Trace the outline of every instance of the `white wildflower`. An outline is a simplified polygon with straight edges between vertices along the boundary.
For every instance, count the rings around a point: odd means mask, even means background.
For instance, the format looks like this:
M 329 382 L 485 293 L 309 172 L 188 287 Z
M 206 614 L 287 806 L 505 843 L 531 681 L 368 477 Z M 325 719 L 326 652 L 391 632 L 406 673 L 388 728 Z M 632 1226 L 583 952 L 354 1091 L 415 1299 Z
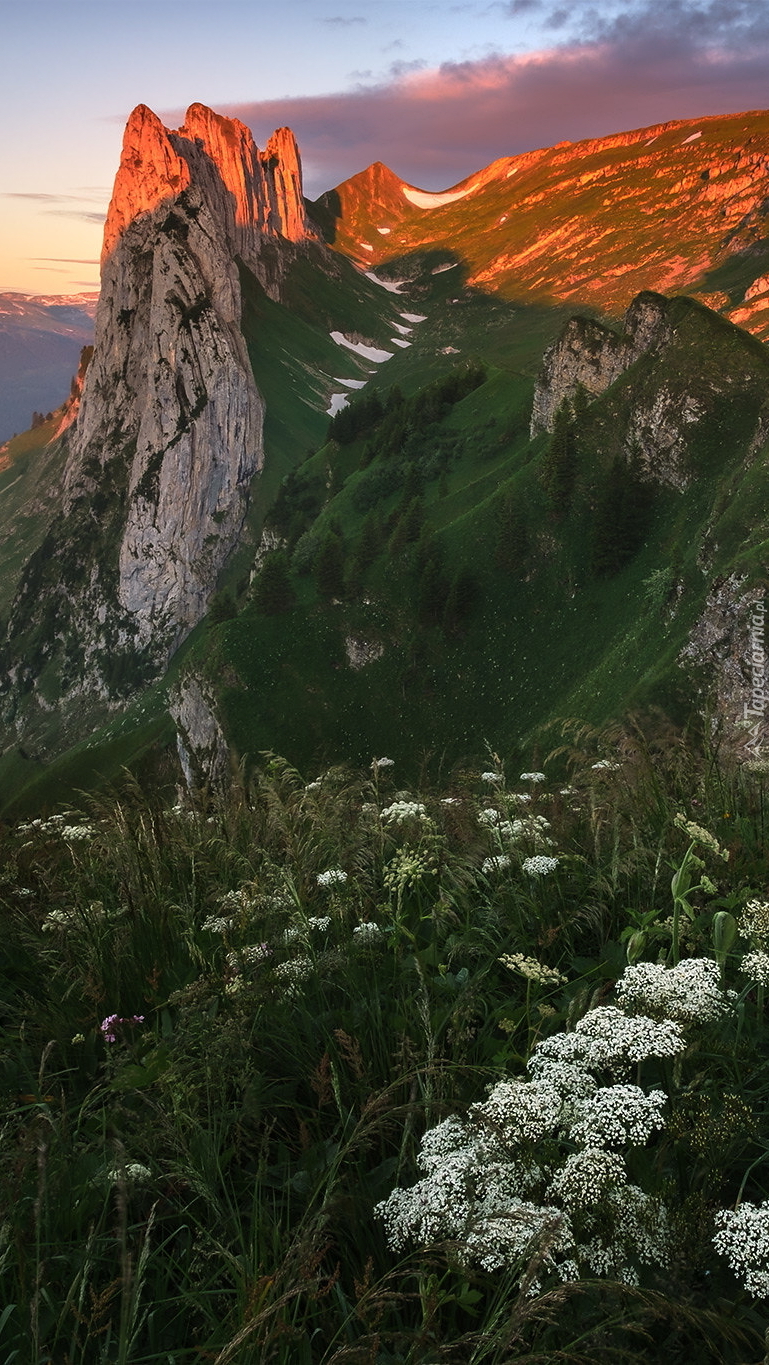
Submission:
M 498 960 L 509 969 L 543 985 L 559 985 L 567 982 L 568 977 L 556 969 L 547 966 L 541 963 L 536 959 L 518 953 L 502 955 Z
M 385 937 L 379 925 L 374 922 L 363 922 L 354 927 L 353 932 L 353 937 L 360 943 L 369 944 L 380 942 Z
M 394 766 L 394 761 L 388 757 L 384 757 L 377 759 L 373 759 L 371 765 L 372 769 L 376 770 L 384 768 L 388 768 Z
M 348 880 L 347 873 L 340 869 L 330 869 L 318 874 L 316 879 L 319 886 L 328 887 L 345 884 Z
M 491 785 L 497 785 L 503 783 L 504 779 L 503 774 L 495 771 L 488 771 L 480 774 L 480 780 Z
M 504 870 L 510 866 L 511 860 L 509 856 L 502 854 L 486 857 L 481 866 L 481 871 L 486 875 Z
M 666 1126 L 662 1111 L 666 1101 L 665 1092 L 658 1090 L 652 1091 L 647 1095 L 639 1086 L 617 1084 L 600 1088 L 583 1104 L 578 1118 L 570 1124 L 569 1135 L 572 1140 L 587 1147 L 607 1147 L 645 1144 L 654 1130 Z
M 529 875 L 534 876 L 547 876 L 556 870 L 559 865 L 559 858 L 551 857 L 541 855 L 525 858 L 522 864 L 522 870 Z
M 420 802 L 404 800 L 399 800 L 382 810 L 381 815 L 382 820 L 387 823 L 401 823 L 413 820 L 426 821 L 427 817 L 425 805 Z
M 509 793 L 509 800 L 518 805 L 523 804 L 529 804 L 532 799 L 531 793 Z
M 769 986 L 769 953 L 759 950 L 754 950 L 743 957 L 741 964 L 741 971 L 755 984 L 764 987 Z
M 593 1207 L 600 1203 L 608 1189 L 626 1184 L 627 1177 L 624 1159 L 617 1153 L 609 1152 L 599 1147 L 587 1146 L 581 1150 L 569 1155 L 550 1183 L 548 1196 L 559 1200 L 571 1208 Z
M 769 946 L 769 903 L 753 899 L 747 902 L 738 918 L 739 928 L 742 936 L 751 940 L 756 944 L 762 946 Z
M 591 765 L 593 771 L 614 771 L 620 769 L 620 764 L 616 762 L 606 759 L 602 759 Z
M 331 916 L 310 916 L 307 922 L 309 928 L 318 932 L 325 932 L 331 927 Z
M 668 968 L 663 964 L 640 962 L 629 965 L 617 985 L 617 994 L 623 1007 L 629 1010 L 642 1009 L 650 1014 L 686 1023 L 714 1021 L 720 1019 L 734 1008 L 736 997 L 734 991 L 722 991 L 718 964 L 710 959 L 690 958 L 681 960 L 675 967 Z
M 313 962 L 307 956 L 300 956 L 279 964 L 275 968 L 275 976 L 285 984 L 287 994 L 292 995 L 297 993 L 302 983 L 311 976 L 313 969 Z
M 494 827 L 499 823 L 502 817 L 498 809 L 491 807 L 487 807 L 478 812 L 477 817 L 479 824 L 488 827 Z
M 58 832 L 64 840 L 71 843 L 84 842 L 92 838 L 96 832 L 93 826 L 86 824 L 78 824 L 76 825 L 66 825 L 61 827 Z
M 205 931 L 223 935 L 230 931 L 233 925 L 233 918 L 211 915 L 202 922 L 201 929 Z
M 479 1123 L 507 1148 L 513 1148 L 524 1143 L 536 1143 L 555 1131 L 561 1118 L 562 1099 L 557 1090 L 545 1081 L 504 1080 L 497 1083 L 483 1103 L 471 1106 L 469 1116 L 474 1123 Z
M 546 775 L 542 772 L 537 771 L 535 772 L 525 772 L 520 774 L 519 780 L 540 784 L 546 780 Z
M 688 819 L 683 814 L 679 813 L 674 818 L 674 824 L 681 829 L 692 842 L 696 842 L 715 855 L 728 861 L 729 855 L 727 850 L 722 849 L 718 841 L 713 834 L 696 823 Z
M 735 1211 L 723 1209 L 715 1215 L 716 1226 L 720 1229 L 713 1238 L 713 1244 L 717 1252 L 726 1257 L 732 1270 L 750 1294 L 759 1298 L 769 1298 L 769 1200 L 758 1205 L 745 1201 Z
M 123 1165 L 116 1165 L 106 1170 L 105 1175 L 107 1180 L 111 1185 L 124 1183 L 130 1185 L 144 1184 L 152 1180 L 152 1173 L 149 1168 L 139 1162 L 128 1162 Z

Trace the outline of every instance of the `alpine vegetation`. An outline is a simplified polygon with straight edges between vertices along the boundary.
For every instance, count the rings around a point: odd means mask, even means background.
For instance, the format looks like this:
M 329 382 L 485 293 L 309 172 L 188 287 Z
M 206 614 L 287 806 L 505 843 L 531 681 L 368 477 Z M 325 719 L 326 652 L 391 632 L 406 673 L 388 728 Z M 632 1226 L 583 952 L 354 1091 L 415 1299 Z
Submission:
M 764 853 L 768 805 L 763 774 L 722 766 L 714 756 L 581 730 L 551 759 L 517 830 L 519 795 L 468 761 L 439 784 L 397 788 L 384 760 L 305 775 L 273 755 L 216 797 L 152 802 L 131 782 L 75 811 L 5 828 L 0 849 L 2 1144 L 0 1148 L 0 1331 L 9 1361 L 136 1365 L 203 1358 L 227 1365 L 408 1365 L 553 1361 L 740 1365 L 760 1358 L 769 1315 L 769 1174 L 761 1122 L 767 1106 L 765 993 L 769 940 Z M 610 743 L 623 762 L 595 769 Z M 70 840 L 63 831 L 83 826 L 90 837 Z

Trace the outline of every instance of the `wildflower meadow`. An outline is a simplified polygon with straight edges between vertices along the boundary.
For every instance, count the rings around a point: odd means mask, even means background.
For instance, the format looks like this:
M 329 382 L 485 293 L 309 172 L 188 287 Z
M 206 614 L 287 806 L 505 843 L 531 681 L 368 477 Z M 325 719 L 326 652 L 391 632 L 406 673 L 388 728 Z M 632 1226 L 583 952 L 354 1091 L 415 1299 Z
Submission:
M 0 1146 L 0 1358 L 9 1365 L 439 1365 L 443 1362 L 650 1362 L 761 1365 L 769 1356 L 769 881 L 766 863 L 769 776 L 759 765 L 739 767 L 670 735 L 653 741 L 632 726 L 601 733 L 571 726 L 553 751 L 530 754 L 531 771 L 488 753 L 430 782 L 410 781 L 384 756 L 365 769 L 302 773 L 272 754 L 217 793 L 152 798 L 132 781 L 70 809 L 5 827 L 0 840 L 2 1142 Z

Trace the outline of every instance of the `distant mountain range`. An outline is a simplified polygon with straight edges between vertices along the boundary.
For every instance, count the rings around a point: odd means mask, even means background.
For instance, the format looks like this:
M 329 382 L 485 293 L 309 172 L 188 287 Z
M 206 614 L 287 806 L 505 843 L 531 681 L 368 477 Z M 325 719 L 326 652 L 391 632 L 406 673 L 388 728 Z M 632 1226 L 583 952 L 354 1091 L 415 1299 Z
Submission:
M 0 786 L 7 805 L 47 801 L 139 762 L 168 763 L 172 748 L 191 782 L 217 781 L 229 763 L 275 748 L 303 767 L 385 751 L 409 770 L 429 751 L 454 761 L 491 743 L 511 751 L 545 742 L 543 727 L 565 715 L 600 724 L 633 709 L 678 724 L 704 715 L 742 759 L 754 760 L 769 743 L 761 710 L 752 713 L 751 619 L 767 581 L 769 478 L 769 246 L 769 113 L 671 123 L 502 160 L 439 196 L 416 189 L 378 163 L 310 205 L 303 200 L 297 144 L 284 128 L 260 152 L 246 127 L 194 104 L 180 130 L 169 130 L 143 105 L 130 117 L 108 219 L 93 351 L 65 408 L 0 451 Z
M 29 428 L 33 411 L 43 415 L 60 406 L 67 396 L 71 381 L 77 370 L 81 348 L 92 342 L 98 292 L 66 296 L 39 296 L 16 293 L 0 294 L 0 443 Z

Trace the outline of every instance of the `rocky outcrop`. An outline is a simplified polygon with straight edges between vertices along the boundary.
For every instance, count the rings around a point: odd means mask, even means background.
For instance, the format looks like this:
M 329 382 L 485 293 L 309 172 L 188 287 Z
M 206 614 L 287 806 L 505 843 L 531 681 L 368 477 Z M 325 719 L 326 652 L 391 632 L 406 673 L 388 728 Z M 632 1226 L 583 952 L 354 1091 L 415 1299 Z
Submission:
M 129 119 L 106 225 L 93 357 L 61 419 L 68 452 L 63 478 L 63 505 L 21 577 L 8 626 L 8 667 L 0 685 L 6 722 L 29 728 L 33 711 L 56 709 L 71 720 L 70 739 L 90 706 L 116 706 L 162 672 L 176 648 L 205 614 L 220 573 L 243 531 L 251 483 L 263 464 L 263 407 L 241 330 L 241 263 L 277 298 L 286 267 L 315 235 L 305 216 L 299 155 L 292 133 L 282 128 L 260 152 L 245 125 L 193 104 L 181 129 L 169 130 L 143 105 Z
M 742 761 L 764 763 L 769 759 L 769 670 L 767 666 L 767 623 L 764 587 L 757 585 L 748 586 L 744 575 L 733 574 L 712 583 L 704 607 L 679 658 L 679 665 L 695 669 L 701 680 L 700 689 L 709 710 L 710 721 L 728 750 Z
M 531 423 L 531 435 L 553 430 L 556 414 L 564 401 L 571 400 L 580 388 L 591 398 L 600 395 L 647 350 L 662 345 L 667 337 L 667 300 L 660 295 L 645 291 L 634 299 L 625 315 L 623 332 L 619 334 L 590 318 L 576 317 L 570 320 L 559 337 L 546 351 L 535 391 Z
M 177 752 L 187 788 L 191 792 L 218 787 L 223 782 L 229 769 L 229 752 L 225 737 L 215 711 L 214 699 L 207 685 L 197 675 L 191 674 L 183 678 L 169 697 L 169 709 L 177 729 Z

